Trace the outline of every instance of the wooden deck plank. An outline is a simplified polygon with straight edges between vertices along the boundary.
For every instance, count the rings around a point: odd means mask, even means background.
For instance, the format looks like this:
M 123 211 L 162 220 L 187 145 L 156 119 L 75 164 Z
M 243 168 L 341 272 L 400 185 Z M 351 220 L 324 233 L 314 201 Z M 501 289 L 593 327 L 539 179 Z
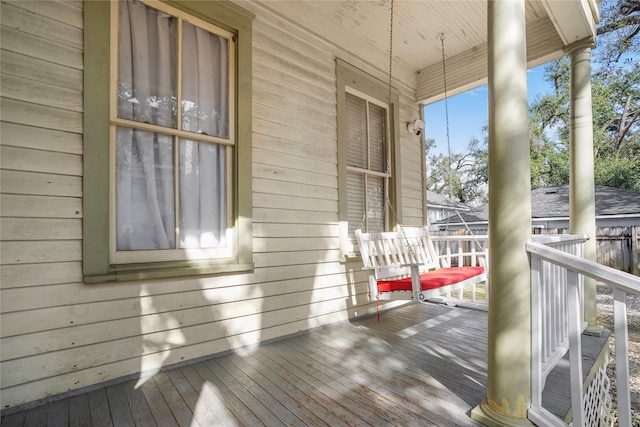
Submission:
M 313 413 L 305 406 L 301 404 L 290 396 L 287 392 L 266 376 L 262 372 L 257 364 L 252 364 L 247 358 L 232 354 L 225 357 L 239 370 L 249 377 L 259 386 L 266 391 L 283 406 L 287 408 L 305 425 L 311 426 L 318 425 L 327 425 L 318 416 Z M 293 425 L 299 424 L 298 422 L 294 422 Z
M 86 426 L 91 425 L 91 413 L 89 405 L 88 394 L 81 394 L 76 396 L 69 398 L 69 427 L 73 427 Z
M 191 422 L 204 427 L 204 426 L 211 425 L 206 413 L 206 409 L 200 411 L 197 405 L 199 398 L 198 391 L 195 390 L 184 376 L 180 369 L 167 370 L 165 373 L 181 397 L 188 407 L 192 414 L 193 419 Z
M 331 412 L 328 412 L 316 402 L 305 394 L 293 384 L 286 380 L 286 374 L 280 370 L 269 365 L 268 361 L 259 354 L 245 357 L 247 362 L 258 370 L 276 386 L 286 394 L 285 400 L 291 404 L 293 400 L 298 405 L 305 408 L 314 415 L 314 422 L 309 422 L 308 426 L 319 426 L 338 425 L 343 422 Z
M 147 426 L 152 427 L 156 425 L 156 421 L 152 414 L 151 409 L 145 397 L 144 393 L 140 388 L 136 388 L 137 381 L 131 381 L 124 384 L 124 392 L 127 399 L 134 422 L 135 426 Z
M 140 388 L 144 394 L 146 400 L 152 412 L 153 417 L 157 425 L 169 427 L 179 426 L 172 412 L 153 379 L 154 378 L 147 378 L 141 386 Z
M 229 405 L 234 413 L 239 409 L 244 410 L 245 408 L 249 413 L 242 412 L 239 417 L 248 425 L 256 425 L 256 423 L 271 426 L 284 425 L 268 408 L 264 406 L 260 400 L 256 399 L 244 385 L 234 378 L 234 375 L 230 373 L 221 365 L 217 359 L 210 359 L 205 364 L 213 374 L 217 377 L 219 389 L 224 396 L 227 402 L 231 401 L 240 403 L 243 405 Z M 230 399 L 233 395 L 234 399 Z
M 132 414 L 126 394 L 127 385 L 126 384 L 118 384 L 114 386 L 107 387 L 106 390 L 109 406 L 114 425 L 118 427 L 135 427 L 135 423 Z
M 273 354 L 273 346 L 264 346 L 260 352 L 264 362 L 287 381 L 299 390 L 303 394 L 303 398 L 312 401 L 319 406 L 321 411 L 332 414 L 339 419 L 339 424 L 350 425 L 357 425 L 361 422 L 366 421 L 358 418 L 356 414 L 348 410 L 346 406 L 342 405 L 341 398 L 344 400 L 349 400 L 349 396 L 340 396 L 331 390 L 325 390 L 310 378 L 303 372 L 301 373 L 297 370 L 287 361 L 283 361 Z
M 47 421 L 47 425 L 52 426 L 65 426 L 69 425 L 69 399 L 65 399 L 53 402 L 49 404 L 48 414 Z
M 347 369 L 352 371 L 355 378 L 365 387 L 372 389 L 386 400 L 393 406 L 419 420 L 418 424 L 425 425 L 446 425 L 448 421 L 435 414 L 431 414 L 422 407 L 422 402 L 415 402 L 415 399 L 410 399 L 407 391 L 413 386 L 405 382 L 400 381 L 396 376 L 399 371 L 395 372 L 380 365 L 373 365 L 364 358 L 351 355 L 346 356 L 340 351 L 326 347 L 317 347 L 316 350 L 321 352 L 329 363 L 341 364 Z M 309 339 L 308 345 L 313 346 L 315 339 Z M 396 367 L 400 368 L 400 364 L 395 361 Z
M 187 427 L 198 424 L 193 419 L 193 415 L 187 404 L 184 400 L 167 375 L 163 372 L 158 372 L 152 379 L 160 392 L 171 411 L 176 421 L 180 427 Z
M 285 425 L 297 425 L 303 422 L 268 391 L 263 388 L 260 384 L 239 367 L 231 362 L 227 356 L 216 359 L 220 366 L 233 375 L 233 378 L 258 400 L 265 407 Z M 260 419 L 263 420 L 259 413 L 255 415 Z
M 106 390 L 104 387 L 88 393 L 88 399 L 91 417 L 91 426 L 106 427 L 113 426 L 112 417 L 108 402 Z
M 382 387 L 402 397 L 404 402 L 413 402 L 418 415 L 426 410 L 432 412 L 437 418 L 444 410 L 449 418 L 438 422 L 459 423 L 463 425 L 476 425 L 464 414 L 482 400 L 483 395 L 480 390 L 473 398 L 473 402 L 467 402 L 461 397 L 471 398 L 467 394 L 461 393 L 462 385 L 453 380 L 457 372 L 462 370 L 458 362 L 436 355 L 435 362 L 420 365 L 421 361 L 429 357 L 424 344 L 446 346 L 449 323 L 443 322 L 443 327 L 438 330 L 437 325 L 432 325 L 429 329 L 421 327 L 421 318 L 432 314 L 420 311 L 425 309 L 425 305 L 414 305 L 401 310 L 405 316 L 408 310 L 415 314 L 410 323 L 403 324 L 405 330 L 408 325 L 416 325 L 416 331 L 411 340 L 402 339 L 397 333 L 401 331 L 394 322 L 378 322 L 374 319 L 367 319 L 361 322 L 354 322 L 354 326 L 364 328 L 371 333 L 369 337 L 365 336 L 358 342 L 343 338 L 350 336 L 337 328 L 328 328 L 300 337 L 312 346 L 323 348 L 330 342 L 335 347 L 358 351 L 357 362 L 367 378 L 380 377 Z M 443 306 L 434 306 L 430 309 L 438 316 L 446 315 L 451 310 L 460 310 Z M 341 364 L 350 358 L 340 352 L 334 354 L 335 362 Z M 474 386 L 473 381 L 467 381 L 466 386 Z M 437 372 L 441 374 L 441 378 L 433 378 Z M 395 311 L 386 315 L 391 318 Z M 373 357 L 362 357 L 364 353 Z M 451 392 L 449 388 L 455 389 L 456 393 Z M 328 350 L 335 353 L 333 349 Z
M 200 374 L 200 371 L 207 371 L 207 368 L 202 363 L 198 363 L 191 366 L 187 366 L 181 369 L 184 375 L 195 389 L 199 390 L 201 397 L 198 402 L 199 410 L 198 418 L 202 420 L 203 425 L 211 425 L 213 424 L 226 425 L 233 422 L 235 417 L 230 410 L 223 392 L 219 390 L 215 381 L 211 382 Z M 205 376 L 210 373 L 206 372 Z
M 431 306 L 430 310 L 442 313 L 437 317 L 443 317 L 446 321 L 440 324 L 433 322 L 419 322 L 424 324 L 411 328 L 414 340 L 406 341 L 411 345 L 404 345 L 402 340 L 387 334 L 378 334 L 378 337 L 383 338 L 388 342 L 400 346 L 402 354 L 412 361 L 411 368 L 419 373 L 428 372 L 439 384 L 446 383 L 456 390 L 457 395 L 474 407 L 478 403 L 477 399 L 484 394 L 486 379 L 486 329 L 477 332 L 473 331 L 473 323 L 484 324 L 486 328 L 486 315 L 482 316 L 480 312 L 469 310 L 463 320 L 458 322 L 457 317 L 451 318 L 446 311 L 461 313 L 468 309 L 457 309 L 441 306 Z M 477 318 L 477 322 L 468 322 L 467 317 Z M 485 342 L 481 346 L 470 344 L 478 341 Z M 407 334 L 406 330 L 399 330 L 400 335 Z M 424 304 L 416 308 L 426 308 Z M 435 365 L 439 369 L 432 369 Z
M 9 427 L 13 427 L 24 426 L 27 413 L 27 411 L 21 411 L 11 414 L 2 416 L 0 423 L 3 426 Z
M 332 405 L 340 405 L 364 422 L 374 426 L 389 425 L 389 420 L 379 415 L 370 401 L 362 399 L 348 388 L 344 388 L 325 372 L 330 369 L 321 366 L 308 357 L 304 356 L 302 360 L 298 358 L 298 353 L 294 351 L 288 345 L 281 343 L 277 343 L 264 349 L 272 360 L 289 370 L 318 391 L 326 395 L 329 400 L 333 401 Z
M 299 372 L 289 360 L 280 359 L 272 354 L 272 346 L 265 346 L 260 353 L 264 364 L 268 364 L 275 371 L 286 381 L 296 388 L 300 394 L 300 398 L 307 402 L 313 402 L 317 409 L 323 414 L 325 419 L 328 413 L 337 418 L 340 425 L 358 425 L 359 421 L 364 422 L 367 420 L 361 420 L 352 412 L 338 399 L 334 399 L 331 395 L 331 391 L 324 390 L 322 384 L 310 377 L 304 372 Z M 348 400 L 347 396 L 344 400 Z
M 298 352 L 310 363 L 317 369 L 334 381 L 334 386 L 346 392 L 348 390 L 361 405 L 375 408 L 375 412 L 387 422 L 393 425 L 414 425 L 424 422 L 424 420 L 413 416 L 409 412 L 401 411 L 396 412 L 397 407 L 389 402 L 383 395 L 378 393 L 373 389 L 367 386 L 362 382 L 356 381 L 351 372 L 340 369 L 336 369 L 335 365 L 329 364 L 324 356 L 310 350 L 305 346 L 301 346 L 297 340 L 295 341 L 285 341 L 291 352 Z
M 32 410 L 27 412 L 24 424 L 25 427 L 30 426 L 42 426 L 46 425 L 47 421 L 48 411 L 48 405 L 44 405 L 37 407 Z

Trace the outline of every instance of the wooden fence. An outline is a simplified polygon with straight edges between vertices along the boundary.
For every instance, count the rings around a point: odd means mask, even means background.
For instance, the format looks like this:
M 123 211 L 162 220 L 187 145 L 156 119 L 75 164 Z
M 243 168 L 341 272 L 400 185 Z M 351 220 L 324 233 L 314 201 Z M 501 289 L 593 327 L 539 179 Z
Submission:
M 640 276 L 640 226 L 620 226 L 618 227 L 597 227 L 596 234 L 597 248 L 596 250 L 598 263 L 629 273 Z M 537 228 L 533 230 L 534 234 L 569 234 L 568 228 Z M 471 234 L 466 230 L 451 230 L 447 231 L 432 232 L 433 236 L 442 235 L 456 235 L 460 234 L 464 235 Z M 473 230 L 473 234 L 478 235 L 487 235 L 487 230 Z

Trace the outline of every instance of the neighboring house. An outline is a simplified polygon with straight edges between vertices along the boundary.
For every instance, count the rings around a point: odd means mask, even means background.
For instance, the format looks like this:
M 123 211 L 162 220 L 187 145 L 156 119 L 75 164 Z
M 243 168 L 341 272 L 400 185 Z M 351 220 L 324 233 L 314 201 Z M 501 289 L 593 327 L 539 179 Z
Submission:
M 436 223 L 453 215 L 457 216 L 456 211 L 461 212 L 468 212 L 471 208 L 465 204 L 453 201 L 444 196 L 434 192 L 427 190 L 426 194 L 427 220 L 428 225 Z
M 166 367 L 376 312 L 353 238 L 353 229 L 384 230 L 396 225 L 387 208 L 390 202 L 404 226 L 425 225 L 424 144 L 406 125 L 420 118 L 421 106 L 444 98 L 442 39 L 445 35 L 448 96 L 489 82 L 489 92 L 503 94 L 490 104 L 489 123 L 499 122 L 488 146 L 500 145 L 503 167 L 493 168 L 495 181 L 505 191 L 519 192 L 529 184 L 516 173 L 528 150 L 526 69 L 569 54 L 573 69 L 589 75 L 589 51 L 595 39 L 598 8 L 596 0 L 469 2 L 397 1 L 392 27 L 389 1 L 174 1 L 141 3 L 124 1 L 6 1 L 2 1 L 1 186 L 1 408 L 6 409 L 126 377 L 150 375 Z M 479 412 L 520 419 L 526 416 L 530 362 L 527 351 L 503 351 L 495 347 L 529 348 L 531 337 L 527 309 L 514 312 L 512 301 L 494 297 L 490 311 L 499 322 L 489 322 L 488 397 Z M 521 270 L 516 280 L 492 280 L 492 287 L 521 296 L 529 268 L 527 253 L 509 247 L 507 271 Z M 517 223 L 506 238 L 522 249 L 527 227 Z M 509 200 L 513 223 L 528 199 Z M 515 339 L 494 340 L 499 327 Z M 395 30 L 392 62 L 389 56 L 390 28 Z M 571 168 L 574 175 L 584 173 L 582 161 Z M 570 100 L 584 109 L 588 96 Z M 589 138 L 579 137 L 574 144 L 589 144 Z
M 596 227 L 640 226 L 640 192 L 595 185 Z M 543 187 L 531 190 L 532 224 L 533 228 L 569 229 L 569 199 L 570 195 L 569 186 L 565 186 Z M 434 230 L 456 230 L 468 227 L 473 230 L 482 230 L 486 232 L 488 225 L 488 205 L 485 204 L 477 208 L 460 212 L 460 216 L 454 214 L 431 225 Z

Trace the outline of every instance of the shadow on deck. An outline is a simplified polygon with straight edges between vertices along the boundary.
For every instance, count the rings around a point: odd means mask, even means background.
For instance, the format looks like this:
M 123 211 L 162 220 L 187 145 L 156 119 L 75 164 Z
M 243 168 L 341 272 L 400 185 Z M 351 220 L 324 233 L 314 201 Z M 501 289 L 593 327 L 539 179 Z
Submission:
M 171 426 L 306 425 L 310 426 L 365 425 L 480 426 L 468 414 L 486 395 L 487 312 L 430 304 L 413 304 L 383 313 L 380 323 L 373 317 L 322 328 L 245 351 L 223 355 L 164 371 L 142 381 L 131 380 L 3 416 L 2 426 L 27 425 Z

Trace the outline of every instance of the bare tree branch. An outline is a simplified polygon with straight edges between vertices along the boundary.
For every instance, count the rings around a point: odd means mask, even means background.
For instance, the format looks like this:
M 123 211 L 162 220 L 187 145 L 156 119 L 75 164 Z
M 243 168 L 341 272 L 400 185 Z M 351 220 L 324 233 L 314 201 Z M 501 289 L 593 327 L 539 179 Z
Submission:
M 615 21 L 602 26 L 597 28 L 597 35 L 599 35 L 620 29 L 621 28 L 629 26 L 640 25 L 640 15 L 629 16 Z

